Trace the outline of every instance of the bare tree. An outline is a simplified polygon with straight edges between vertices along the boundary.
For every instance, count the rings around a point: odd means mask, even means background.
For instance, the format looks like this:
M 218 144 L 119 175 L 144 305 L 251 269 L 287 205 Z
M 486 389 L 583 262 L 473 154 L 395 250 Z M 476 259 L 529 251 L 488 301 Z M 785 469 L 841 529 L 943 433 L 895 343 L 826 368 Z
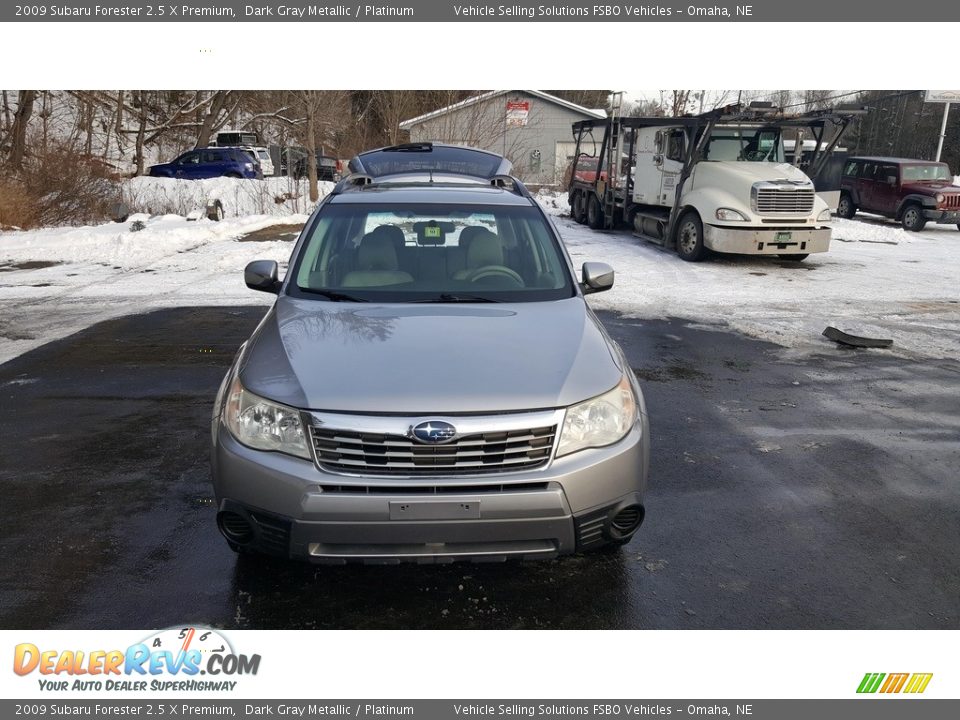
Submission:
M 19 170 L 22 166 L 26 150 L 26 142 L 27 130 L 32 114 L 37 91 L 33 90 L 21 90 L 18 94 L 18 102 L 10 133 L 11 139 L 9 157 L 10 166 L 15 170 Z
M 234 91 L 225 91 L 221 90 L 213 93 L 204 105 L 197 107 L 202 117 L 195 147 L 199 148 L 206 147 L 209 143 L 213 132 L 223 128 L 228 120 L 235 112 L 239 105 L 241 93 Z

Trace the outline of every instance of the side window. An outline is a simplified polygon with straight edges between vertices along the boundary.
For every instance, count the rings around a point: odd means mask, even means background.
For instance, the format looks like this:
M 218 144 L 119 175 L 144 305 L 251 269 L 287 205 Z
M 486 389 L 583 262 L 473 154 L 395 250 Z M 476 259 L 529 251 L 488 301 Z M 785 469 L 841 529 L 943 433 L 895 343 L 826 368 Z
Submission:
M 685 134 L 683 130 L 672 130 L 668 136 L 666 154 L 667 159 L 675 161 L 682 162 L 683 158 Z
M 178 159 L 179 164 L 198 164 L 200 160 L 200 153 L 193 152 L 182 155 L 179 160 Z
M 874 180 L 876 165 L 875 163 L 867 163 L 862 166 L 860 177 L 866 180 Z
M 876 177 L 877 181 L 893 185 L 896 185 L 898 176 L 897 167 L 893 165 L 884 165 L 880 167 Z
M 854 178 L 857 177 L 858 173 L 859 164 L 855 161 L 851 161 L 846 164 L 843 173 L 844 177 Z
M 222 161 L 222 155 L 218 153 L 210 151 L 206 151 L 202 153 L 202 161 L 205 163 L 214 163 Z

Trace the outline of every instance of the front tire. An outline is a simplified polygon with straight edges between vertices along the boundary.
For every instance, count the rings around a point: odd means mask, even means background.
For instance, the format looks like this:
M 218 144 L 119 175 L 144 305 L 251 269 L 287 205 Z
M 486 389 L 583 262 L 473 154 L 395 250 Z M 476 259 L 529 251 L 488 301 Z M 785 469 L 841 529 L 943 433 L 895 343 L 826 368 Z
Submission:
M 591 194 L 587 203 L 587 222 L 590 228 L 596 230 L 604 229 L 604 220 L 601 206 L 599 201 L 595 194 Z
M 838 216 L 845 219 L 850 219 L 854 217 L 857 211 L 857 209 L 853 202 L 852 197 L 848 194 L 845 193 L 841 195 L 838 205 L 837 212 Z
M 908 231 L 915 232 L 921 231 L 925 226 L 927 221 L 923 216 L 922 210 L 920 206 L 916 204 L 911 204 L 906 207 L 903 212 L 901 218 L 901 223 L 903 228 Z
M 574 192 L 572 207 L 572 216 L 575 221 L 580 224 L 584 224 L 586 221 L 586 197 L 585 193 L 581 191 Z
M 706 253 L 703 235 L 703 224 L 698 214 L 691 210 L 683 214 L 678 222 L 676 233 L 676 252 L 681 259 L 690 262 L 702 260 Z

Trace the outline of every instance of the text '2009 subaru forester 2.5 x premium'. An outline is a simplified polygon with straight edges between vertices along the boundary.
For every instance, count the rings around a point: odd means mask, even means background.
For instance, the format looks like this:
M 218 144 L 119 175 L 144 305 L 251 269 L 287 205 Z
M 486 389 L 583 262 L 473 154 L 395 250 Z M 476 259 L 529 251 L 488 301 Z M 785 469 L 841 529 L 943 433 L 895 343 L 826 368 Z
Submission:
M 549 557 L 628 541 L 642 523 L 649 451 L 648 422 L 641 392 L 619 346 L 609 338 L 583 297 L 612 287 L 614 271 L 600 263 L 584 263 L 579 283 L 556 229 L 501 156 L 479 150 L 426 143 L 405 145 L 362 153 L 351 162 L 352 173 L 319 206 L 303 229 L 282 282 L 275 261 L 258 261 L 246 266 L 247 286 L 279 295 L 276 302 L 239 352 L 219 391 L 213 418 L 213 477 L 221 532 L 233 548 L 324 562 L 432 562 Z

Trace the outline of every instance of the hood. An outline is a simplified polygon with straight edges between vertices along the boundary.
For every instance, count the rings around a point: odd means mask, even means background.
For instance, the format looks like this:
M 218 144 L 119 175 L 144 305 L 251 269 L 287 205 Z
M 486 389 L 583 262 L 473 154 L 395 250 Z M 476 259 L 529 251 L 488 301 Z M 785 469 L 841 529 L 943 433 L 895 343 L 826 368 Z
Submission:
M 800 169 L 787 163 L 752 162 L 736 161 L 721 161 L 713 162 L 705 161 L 697 164 L 694 173 L 694 188 L 698 176 L 704 180 L 722 176 L 729 178 L 737 178 L 749 184 L 760 181 L 787 180 L 798 182 L 812 183 L 807 175 Z
M 950 194 L 960 194 L 960 186 L 953 185 L 951 182 L 945 180 L 941 181 L 913 182 L 904 182 L 901 187 L 909 192 L 921 194 L 928 194 L 933 195 L 937 193 Z
M 251 338 L 241 364 L 240 379 L 245 387 L 263 397 L 304 409 L 363 413 L 446 414 L 534 410 L 567 406 L 612 389 L 622 376 L 602 328 L 581 297 L 549 302 L 473 305 L 365 304 L 324 302 L 281 296 Z

